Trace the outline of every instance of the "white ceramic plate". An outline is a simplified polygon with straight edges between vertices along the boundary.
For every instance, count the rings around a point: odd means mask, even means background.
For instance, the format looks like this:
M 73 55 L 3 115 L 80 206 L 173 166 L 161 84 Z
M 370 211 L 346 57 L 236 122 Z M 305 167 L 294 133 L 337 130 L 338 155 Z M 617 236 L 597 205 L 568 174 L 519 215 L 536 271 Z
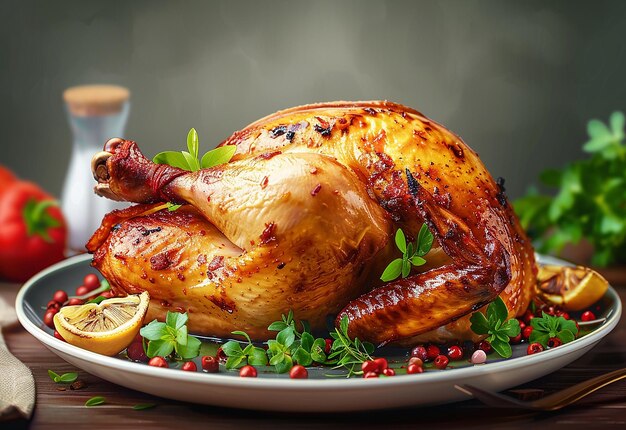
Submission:
M 40 273 L 27 282 L 17 296 L 16 309 L 21 324 L 50 350 L 71 364 L 101 378 L 126 387 L 166 398 L 219 406 L 274 411 L 287 411 L 330 412 L 368 410 L 446 403 L 468 399 L 466 395 L 454 388 L 455 384 L 470 384 L 489 390 L 501 391 L 546 375 L 574 361 L 594 346 L 616 326 L 621 314 L 621 303 L 615 291 L 610 287 L 602 301 L 601 316 L 607 319 L 591 332 L 566 345 L 534 355 L 525 355 L 526 344 L 514 346 L 514 358 L 499 361 L 490 355 L 487 364 L 436 371 L 429 371 L 416 375 L 398 375 L 384 379 L 336 378 L 292 380 L 285 375 L 259 373 L 259 378 L 240 378 L 235 371 L 212 374 L 151 367 L 145 364 L 132 362 L 122 357 L 108 357 L 75 347 L 53 337 L 50 330 L 43 325 L 41 318 L 48 300 L 57 289 L 71 290 L 81 283 L 82 278 L 93 270 L 89 265 L 91 256 L 83 255 L 66 260 Z M 567 264 L 554 258 L 541 257 L 544 263 Z

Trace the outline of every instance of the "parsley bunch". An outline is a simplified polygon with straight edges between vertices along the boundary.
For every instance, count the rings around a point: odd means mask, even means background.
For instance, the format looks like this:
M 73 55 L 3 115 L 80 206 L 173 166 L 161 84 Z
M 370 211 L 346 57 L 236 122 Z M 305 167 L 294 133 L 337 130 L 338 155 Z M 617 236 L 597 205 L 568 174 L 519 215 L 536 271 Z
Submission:
M 188 319 L 187 313 L 166 312 L 166 323 L 154 320 L 140 330 L 141 336 L 149 341 L 146 354 L 150 358 L 157 356 L 165 357 L 175 352 L 176 356 L 181 359 L 186 360 L 194 358 L 198 356 L 201 344 L 200 340 L 188 334 L 186 323 Z
M 542 311 L 542 317 L 540 318 L 536 317 L 530 320 L 531 325 L 533 329 L 529 338 L 529 342 L 533 343 L 537 342 L 546 347 L 550 338 L 556 337 L 560 339 L 564 344 L 573 341 L 576 337 L 578 330 L 575 321 L 567 320 L 561 316 L 551 316 Z
M 498 296 L 487 308 L 487 317 L 481 312 L 474 312 L 470 318 L 471 330 L 475 333 L 481 335 L 488 335 L 486 339 L 497 353 L 504 358 L 509 358 L 512 354 L 512 350 L 510 344 L 510 338 L 519 335 L 521 330 L 517 319 L 506 320 L 508 316 L 508 310 L 503 300 Z
M 179 152 L 173 151 L 167 151 L 159 153 L 153 157 L 153 162 L 159 164 L 166 164 L 186 170 L 193 171 L 212 167 L 229 162 L 236 151 L 236 145 L 231 145 L 223 146 L 209 151 L 204 154 L 200 160 L 199 155 L 199 138 L 196 130 L 193 128 L 188 132 L 187 139 L 187 145 L 188 151 L 183 151 Z
M 589 139 L 583 146 L 583 150 L 592 156 L 587 159 L 577 161 L 567 165 L 561 170 L 548 170 L 541 173 L 540 180 L 543 185 L 557 189 L 556 195 L 540 194 L 536 188 L 530 189 L 527 195 L 514 202 L 514 206 L 523 226 L 534 240 L 536 249 L 545 253 L 559 253 L 567 243 L 577 244 L 583 237 L 592 244 L 594 248 L 591 264 L 603 266 L 613 263 L 626 262 L 626 149 L 625 116 L 620 112 L 614 112 L 610 117 L 608 126 L 599 120 L 591 120 L 587 127 Z
M 430 251 L 434 238 L 427 226 L 424 223 L 421 227 L 417 237 L 415 243 L 407 243 L 406 237 L 402 229 L 397 229 L 395 237 L 395 243 L 397 247 L 403 254 L 402 258 L 394 259 L 385 269 L 382 274 L 380 279 L 386 282 L 396 279 L 401 275 L 404 279 L 410 274 L 411 266 L 420 266 L 426 263 L 426 260 L 422 257 Z

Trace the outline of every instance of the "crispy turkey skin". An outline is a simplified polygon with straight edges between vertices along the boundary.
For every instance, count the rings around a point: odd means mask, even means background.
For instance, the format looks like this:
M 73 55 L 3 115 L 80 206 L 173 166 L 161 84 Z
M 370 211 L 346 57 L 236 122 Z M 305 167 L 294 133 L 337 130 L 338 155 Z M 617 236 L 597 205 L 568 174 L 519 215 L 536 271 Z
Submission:
M 297 318 L 309 320 L 314 328 L 322 328 L 328 314 L 348 317 L 350 335 L 381 344 L 392 341 L 472 339 L 467 316 L 500 295 L 508 306 L 510 317 L 524 311 L 531 297 L 536 274 L 533 250 L 504 194 L 503 185 L 495 182 L 476 155 L 460 138 L 413 109 L 389 102 L 335 102 L 293 108 L 268 116 L 231 135 L 222 145 L 236 145 L 236 152 L 230 163 L 195 172 L 150 163 L 131 140 L 111 139 L 93 163 L 97 194 L 111 198 L 149 204 L 109 215 L 87 245 L 94 254 L 93 262 L 117 292 L 128 293 L 149 290 L 152 299 L 148 318 L 163 318 L 166 310 L 188 311 L 190 331 L 228 338 L 232 330 L 244 330 L 259 340 L 267 337 L 267 325 L 291 309 Z M 385 265 L 399 256 L 392 243 L 397 227 L 413 238 L 425 222 L 437 240 L 434 248 L 426 257 L 428 265 L 413 271 L 409 277 L 383 284 L 378 279 Z M 161 201 L 186 204 L 175 213 L 152 208 Z

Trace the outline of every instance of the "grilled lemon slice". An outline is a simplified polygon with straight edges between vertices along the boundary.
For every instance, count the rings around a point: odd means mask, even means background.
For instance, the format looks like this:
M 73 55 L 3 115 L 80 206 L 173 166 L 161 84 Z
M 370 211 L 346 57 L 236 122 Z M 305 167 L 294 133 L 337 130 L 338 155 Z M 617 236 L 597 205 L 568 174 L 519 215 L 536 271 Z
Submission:
M 69 343 L 75 346 L 98 353 L 111 356 L 117 354 L 130 344 L 140 330 L 149 302 L 149 295 L 146 291 L 138 295 L 131 295 L 124 297 L 107 299 L 98 304 L 93 303 L 75 306 L 68 306 L 61 308 L 54 318 L 54 325 L 59 334 Z
M 561 306 L 564 309 L 570 311 L 577 311 L 582 310 L 592 305 L 604 295 L 608 288 L 608 283 L 600 274 L 589 268 L 580 266 L 572 267 L 546 265 L 539 268 L 537 287 L 537 293 L 544 299 L 553 304 Z

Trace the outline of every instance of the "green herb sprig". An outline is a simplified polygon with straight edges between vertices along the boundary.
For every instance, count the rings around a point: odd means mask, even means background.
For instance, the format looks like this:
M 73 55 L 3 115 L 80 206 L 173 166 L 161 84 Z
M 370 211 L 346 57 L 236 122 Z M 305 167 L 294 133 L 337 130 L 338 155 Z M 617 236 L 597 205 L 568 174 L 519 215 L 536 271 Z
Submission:
M 401 258 L 394 259 L 385 269 L 382 274 L 380 279 L 386 282 L 396 279 L 401 275 L 404 279 L 410 274 L 411 266 L 421 266 L 427 262 L 423 257 L 430 251 L 434 238 L 427 226 L 423 224 L 416 239 L 415 243 L 411 242 L 407 244 L 406 236 L 401 228 L 397 230 L 395 236 L 395 243 L 397 247 L 403 254 Z
M 187 136 L 187 151 L 175 152 L 177 151 L 167 151 L 156 154 L 153 159 L 153 162 L 159 164 L 167 164 L 182 169 L 190 171 L 195 171 L 206 168 L 210 168 L 222 164 L 229 162 L 236 151 L 236 145 L 228 145 L 213 149 L 205 153 L 200 160 L 199 155 L 199 139 L 198 134 L 195 128 L 191 128 Z
M 101 405 L 105 403 L 106 401 L 105 397 L 101 396 L 94 396 L 87 400 L 84 405 L 87 407 L 91 407 Z
M 141 336 L 149 341 L 146 354 L 150 358 L 157 356 L 166 357 L 175 352 L 176 357 L 185 360 L 194 358 L 198 356 L 201 344 L 200 340 L 188 334 L 186 323 L 188 319 L 187 313 L 168 312 L 166 316 L 166 323 L 154 320 L 140 330 Z
M 530 322 L 533 329 L 529 338 L 529 342 L 533 343 L 537 342 L 546 347 L 550 338 L 556 337 L 560 339 L 564 344 L 573 341 L 576 337 L 578 331 L 575 321 L 567 320 L 561 316 L 551 316 L 542 311 L 542 317 L 534 317 Z
M 510 344 L 510 338 L 519 335 L 521 330 L 517 319 L 506 320 L 508 316 L 508 310 L 503 300 L 498 296 L 487 308 L 487 317 L 481 312 L 474 312 L 470 318 L 471 330 L 475 333 L 481 335 L 488 335 L 486 339 L 497 353 L 504 358 L 509 358 L 512 354 L 512 350 Z
M 586 128 L 590 139 L 581 148 L 592 156 L 569 164 L 560 170 L 553 169 L 544 171 L 539 177 L 541 184 L 557 190 L 555 195 L 541 193 L 534 187 L 528 190 L 527 195 L 515 201 L 514 206 L 522 224 L 534 241 L 535 247 L 539 252 L 559 254 L 567 243 L 577 244 L 583 237 L 594 246 L 591 264 L 605 266 L 612 263 L 626 262 L 626 145 L 625 118 L 623 113 L 615 112 L 610 116 L 608 125 L 598 120 L 591 120 Z
M 293 312 L 289 311 L 288 315 L 282 315 L 280 321 L 276 321 L 269 325 L 268 330 L 278 332 L 275 338 L 267 341 L 267 349 L 255 346 L 246 332 L 236 331 L 231 333 L 247 338 L 248 345 L 242 348 L 240 342 L 230 341 L 223 345 L 222 349 L 228 358 L 226 364 L 226 369 L 237 369 L 247 364 L 256 365 L 272 365 L 276 373 L 286 373 L 296 364 L 308 366 L 315 362 L 325 365 L 348 369 L 348 376 L 361 374 L 360 366 L 363 361 L 372 359 L 371 355 L 375 349 L 373 344 L 366 342 L 362 342 L 357 338 L 352 339 L 348 334 L 348 320 L 345 316 L 340 323 L 340 327 L 329 334 L 334 340 L 328 356 L 325 351 L 326 343 L 325 338 L 316 338 L 311 334 L 309 324 L 305 321 L 301 321 L 302 331 L 297 330 Z
M 78 373 L 73 372 L 67 373 L 60 375 L 55 372 L 51 370 L 48 370 L 48 374 L 51 379 L 56 383 L 68 384 L 74 382 L 78 377 Z

